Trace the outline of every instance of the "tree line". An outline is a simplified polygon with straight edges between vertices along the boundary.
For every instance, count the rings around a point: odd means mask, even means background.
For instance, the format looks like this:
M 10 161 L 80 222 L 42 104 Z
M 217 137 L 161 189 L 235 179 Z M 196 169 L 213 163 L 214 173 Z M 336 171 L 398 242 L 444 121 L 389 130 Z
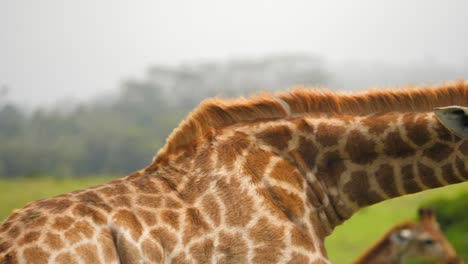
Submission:
M 99 174 L 122 175 L 140 169 L 149 164 L 153 156 L 164 143 L 165 139 L 184 117 L 205 98 L 214 96 L 231 97 L 253 93 L 259 90 L 269 90 L 282 89 L 297 84 L 308 85 L 325 84 L 328 77 L 320 59 L 312 56 L 298 56 L 293 55 L 272 57 L 256 60 L 238 60 L 220 64 L 206 63 L 173 67 L 165 66 L 152 66 L 143 78 L 124 81 L 114 94 L 102 95 L 89 102 L 82 102 L 66 109 L 59 107 L 44 107 L 28 112 L 14 103 L 0 99 L 0 177 L 43 176 L 67 177 L 72 176 L 86 176 Z M 65 101 L 56 105 L 68 105 Z

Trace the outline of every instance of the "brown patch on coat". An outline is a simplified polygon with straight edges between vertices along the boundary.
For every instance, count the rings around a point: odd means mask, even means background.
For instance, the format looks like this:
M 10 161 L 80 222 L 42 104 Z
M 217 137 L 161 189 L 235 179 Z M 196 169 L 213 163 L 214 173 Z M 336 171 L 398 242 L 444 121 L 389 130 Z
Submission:
M 431 135 L 428 128 L 428 122 L 425 116 L 418 117 L 413 114 L 405 114 L 403 118 L 403 125 L 406 131 L 408 137 L 415 145 L 421 146 L 429 142 L 431 138 Z
M 198 198 L 209 189 L 209 187 L 212 181 L 212 178 L 206 175 L 203 175 L 198 177 L 192 176 L 185 185 L 184 187 L 179 193 L 183 201 L 189 204 L 193 204 L 197 198 Z
M 56 259 L 55 258 L 57 264 L 78 264 L 78 262 L 74 256 L 70 253 L 68 252 L 64 252 L 66 253 L 62 253 L 57 256 Z
M 388 196 L 392 197 L 396 197 L 402 195 L 398 193 L 398 191 L 395 180 L 394 169 L 392 165 L 386 164 L 382 164 L 379 168 L 375 173 L 375 177 L 380 187 Z
M 300 197 L 293 193 L 291 193 L 285 189 L 277 186 L 273 186 L 267 189 L 272 201 L 273 201 L 277 208 L 281 210 L 288 218 L 293 221 L 297 221 L 298 219 L 302 218 L 304 211 L 304 202 Z
M 369 139 L 365 136 L 358 130 L 354 130 L 348 133 L 347 140 L 345 147 L 345 151 L 350 155 L 350 159 L 355 163 L 362 164 L 368 164 L 373 162 L 377 157 L 377 153 L 375 149 L 376 143 L 371 139 Z
M 221 231 L 218 237 L 219 244 L 216 250 L 223 257 L 218 261 L 221 263 L 248 263 L 247 258 L 248 248 L 247 244 L 244 240 L 240 234 L 234 234 L 228 233 L 224 231 Z
M 468 169 L 465 165 L 464 161 L 459 157 L 457 155 L 456 159 L 456 163 L 455 164 L 457 169 L 461 176 L 465 178 L 466 180 L 468 177 Z
M 294 245 L 299 246 L 304 248 L 309 252 L 315 252 L 316 250 L 315 245 L 314 247 L 313 241 L 309 234 L 308 235 L 307 230 L 300 229 L 299 227 L 295 226 L 294 226 L 291 231 L 291 240 Z
M 368 175 L 366 171 L 356 171 L 351 173 L 351 178 L 348 183 L 345 184 L 343 189 L 350 199 L 358 204 L 359 207 L 362 207 L 376 203 L 383 200 L 381 196 L 372 190 L 369 181 Z
M 308 257 L 302 254 L 295 252 L 291 254 L 291 259 L 286 263 L 289 264 L 306 263 L 310 263 L 310 261 Z
M 54 198 L 56 199 L 48 199 L 40 201 L 37 204 L 38 207 L 42 209 L 47 210 L 51 213 L 64 213 L 64 211 L 68 209 L 73 203 L 71 201 L 64 199 L 60 199 Z
M 98 190 L 99 193 L 105 195 L 106 197 L 110 197 L 119 195 L 128 194 L 129 192 L 129 190 L 125 184 L 120 182 L 116 182 L 111 184 L 110 184 Z
M 140 263 L 141 255 L 140 257 L 140 252 L 136 245 L 132 242 L 128 241 L 123 235 L 120 235 L 117 240 L 117 245 L 120 263 L 133 264 Z
M 423 184 L 431 189 L 434 188 L 442 186 L 442 185 L 437 178 L 433 169 L 427 166 L 422 163 L 418 163 L 417 165 L 418 171 L 419 176 Z
M 212 239 L 206 239 L 202 241 L 194 244 L 190 247 L 190 252 L 192 257 L 199 263 L 210 263 L 211 261 L 212 256 L 214 253 L 214 243 Z
M 98 240 L 102 254 L 106 263 L 115 262 L 117 259 L 117 255 L 114 238 L 113 237 L 110 231 L 109 231 L 105 229 L 100 232 L 100 233 L 98 237 Z
M 296 126 L 298 131 L 309 135 L 315 134 L 315 130 L 313 126 L 306 121 L 307 120 L 303 118 L 300 118 L 293 120 L 293 122 Z
M 41 234 L 39 231 L 31 231 L 33 232 L 29 232 L 24 235 L 23 236 L 23 237 L 18 240 L 18 245 L 21 246 L 32 243 L 33 242 L 37 242 Z
M 260 246 L 255 249 L 254 262 L 267 263 L 272 263 L 277 262 L 285 245 L 284 242 L 285 233 L 283 227 L 275 225 L 269 222 L 266 218 L 262 218 L 251 228 L 250 232 L 250 236 L 255 244 Z
M 177 235 L 165 228 L 156 228 L 150 232 L 151 236 L 160 244 L 164 251 L 168 253 L 166 254 L 170 254 L 173 250 L 177 243 Z
M 135 241 L 139 241 L 138 240 L 142 233 L 143 229 L 141 224 L 136 216 L 131 211 L 124 209 L 126 210 L 121 210 L 114 214 L 113 219 L 115 225 L 128 231 L 131 235 L 134 240 Z
M 52 223 L 52 228 L 60 231 L 63 230 L 65 230 L 71 227 L 71 225 L 74 221 L 74 219 L 68 216 L 62 216 L 64 217 L 57 216 L 59 217 L 56 217 L 53 224 Z
M 401 138 L 400 133 L 399 131 L 393 131 L 388 133 L 386 138 L 383 140 L 384 146 L 384 150 L 387 155 L 393 158 L 405 158 L 414 155 L 415 151 L 410 145 Z
M 47 233 L 45 236 L 44 243 L 46 243 L 51 249 L 56 250 L 57 250 L 64 247 L 65 245 L 64 241 L 61 239 L 60 235 L 49 232 L 47 232 Z
M 222 164 L 222 165 L 227 167 L 229 170 L 233 169 L 234 162 L 235 162 L 238 156 L 242 153 L 244 149 L 248 148 L 250 143 L 248 139 L 246 134 L 237 131 L 234 135 L 227 139 L 222 142 L 220 142 L 216 150 L 218 158 L 218 164 Z
M 85 220 L 78 220 L 80 221 L 75 222 L 73 226 L 64 233 L 66 239 L 71 243 L 77 243 L 84 239 L 89 239 L 94 235 L 94 231 L 95 231 L 92 225 L 90 224 Z
M 121 195 L 119 196 L 118 196 L 111 198 L 110 203 L 114 208 L 116 207 L 120 207 L 129 208 L 132 206 L 130 198 L 126 195 Z
M 50 254 L 44 250 L 37 246 L 35 246 L 24 249 L 23 254 L 25 260 L 29 263 L 41 264 L 45 264 L 49 263 L 49 260 Z
M 272 178 L 291 184 L 292 186 L 301 191 L 302 191 L 303 187 L 303 183 L 304 181 L 294 165 L 290 162 L 286 160 L 283 159 L 276 163 L 272 171 L 269 176 Z
M 196 239 L 204 234 L 208 231 L 209 227 L 208 223 L 205 221 L 203 216 L 201 212 L 196 208 L 188 208 L 185 213 L 185 223 L 184 236 L 183 240 L 186 245 L 190 240 L 195 239 Z
M 203 198 L 202 203 L 203 212 L 205 213 L 207 217 L 211 219 L 215 226 L 219 226 L 221 222 L 221 214 L 219 206 L 215 198 L 215 197 L 210 194 L 208 194 Z
M 452 148 L 445 144 L 439 143 L 435 143 L 435 144 L 428 148 L 424 150 L 423 154 L 427 157 L 435 161 L 439 162 L 444 160 L 448 158 L 451 153 L 454 152 Z
M 452 164 L 447 164 L 441 167 L 442 171 L 442 177 L 449 183 L 458 183 L 462 181 L 462 180 L 457 177 L 456 178 L 455 172 L 452 166 Z
M 96 245 L 92 244 L 85 244 L 78 246 L 75 250 L 75 251 L 85 263 L 96 263 L 100 262 L 99 256 Z
M 252 216 L 256 213 L 253 207 L 253 201 L 247 191 L 241 189 L 240 183 L 234 178 L 232 178 L 230 183 L 228 183 L 223 179 L 218 180 L 216 186 L 215 193 L 216 191 L 227 209 L 225 217 L 227 226 L 244 226 L 252 220 Z
M 466 140 L 460 145 L 459 149 L 463 155 L 468 156 L 468 140 Z
M 409 194 L 421 191 L 421 187 L 418 185 L 417 180 L 417 175 L 415 174 L 413 169 L 413 165 L 409 164 L 401 167 L 401 172 L 404 190 L 405 190 L 405 194 Z
M 260 182 L 264 175 L 265 170 L 269 162 L 272 155 L 271 153 L 266 151 L 259 148 L 252 148 L 248 153 L 245 161 L 243 165 L 242 172 L 247 175 L 251 177 L 251 181 L 254 183 Z
M 333 125 L 325 123 L 327 122 L 323 122 L 318 125 L 316 134 L 316 139 L 319 144 L 325 147 L 329 146 L 336 145 L 338 141 L 342 138 L 345 131 L 345 128 L 341 126 Z
M 262 131 L 256 135 L 260 140 L 264 142 L 268 145 L 272 146 L 278 150 L 281 151 L 285 150 L 288 146 L 288 142 L 292 139 L 292 133 L 288 126 L 282 125 L 279 126 L 274 126 L 269 128 Z
M 137 209 L 136 213 L 141 220 L 148 226 L 152 226 L 156 224 L 158 222 L 157 219 L 158 218 L 156 212 L 143 209 Z
M 178 229 L 180 224 L 180 213 L 168 209 L 161 212 L 160 217 L 162 221 L 176 229 Z
M 367 127 L 368 127 L 368 130 L 371 134 L 378 135 L 382 134 L 385 130 L 389 128 L 391 123 L 396 121 L 396 115 L 390 114 L 384 113 L 386 114 L 380 114 L 370 115 L 366 117 L 361 120 L 361 123 Z
M 148 239 L 147 239 L 141 244 L 141 248 L 144 255 L 153 263 L 159 263 L 164 262 L 163 252 L 161 250 L 156 243 Z
M 159 193 L 159 189 L 158 187 L 152 179 L 152 177 L 148 175 L 145 175 L 131 181 L 130 182 L 134 188 L 135 187 L 137 191 L 148 194 L 154 194 L 152 195 Z
M 73 215 L 79 217 L 89 217 L 97 224 L 103 224 L 107 222 L 106 216 L 102 213 L 91 207 L 87 206 L 83 204 L 77 204 L 72 211 Z
M 161 197 L 160 196 L 152 195 L 139 195 L 137 199 L 137 204 L 144 207 L 157 208 L 161 207 L 162 201 Z
M 313 169 L 314 168 L 316 164 L 316 160 L 318 153 L 318 149 L 316 145 L 311 141 L 303 137 L 299 137 L 299 146 L 297 150 L 297 151 L 302 159 L 309 168 L 309 169 Z

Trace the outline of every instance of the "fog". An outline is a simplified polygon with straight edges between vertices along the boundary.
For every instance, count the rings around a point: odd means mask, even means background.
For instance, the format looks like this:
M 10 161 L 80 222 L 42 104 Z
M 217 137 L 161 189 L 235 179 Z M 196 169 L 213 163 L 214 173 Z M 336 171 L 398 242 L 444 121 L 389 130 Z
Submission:
M 130 1 L 116 0 L 110 1 L 28 0 L 0 1 L 0 87 L 8 87 L 7 99 L 27 107 L 49 104 L 65 98 L 72 100 L 87 100 L 99 94 L 111 92 L 117 89 L 123 80 L 142 77 L 150 67 L 155 65 L 176 66 L 201 63 L 220 63 L 242 59 L 261 59 L 268 56 L 286 54 L 302 54 L 321 57 L 324 68 L 333 76 L 327 85 L 342 90 L 379 86 L 440 82 L 445 80 L 467 78 L 468 38 L 466 33 L 468 1 L 426 1 L 300 1 L 218 1 L 212 0 L 190 1 Z M 267 85 L 259 84 L 259 89 Z

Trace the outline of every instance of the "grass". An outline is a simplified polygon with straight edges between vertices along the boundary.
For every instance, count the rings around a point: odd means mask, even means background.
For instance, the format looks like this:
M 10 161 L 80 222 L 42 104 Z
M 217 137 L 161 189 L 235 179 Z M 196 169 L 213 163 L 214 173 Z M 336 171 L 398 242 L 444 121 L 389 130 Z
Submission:
M 443 197 L 450 198 L 456 196 L 460 191 L 468 190 L 468 183 L 463 183 L 438 189 L 416 194 L 404 196 L 399 198 L 383 202 L 369 207 L 362 210 L 356 214 L 349 220 L 336 228 L 332 235 L 326 239 L 326 247 L 332 263 L 348 263 L 355 258 L 382 235 L 387 229 L 398 222 L 403 220 L 416 218 L 416 212 L 419 205 L 430 199 L 438 197 Z M 28 202 L 53 196 L 63 193 L 107 182 L 113 179 L 112 177 L 89 177 L 85 178 L 34 178 L 10 180 L 0 179 L 0 221 L 6 218 L 13 209 L 22 207 Z
M 114 178 L 110 177 L 96 177 L 74 178 L 50 178 L 37 177 L 33 178 L 22 178 L 12 180 L 0 179 L 0 222 L 4 220 L 9 215 L 13 209 L 20 208 L 27 204 L 29 202 L 54 196 L 75 190 L 97 185 L 110 181 Z
M 400 221 L 417 218 L 417 210 L 421 204 L 431 199 L 444 197 L 449 199 L 454 197 L 463 190 L 468 190 L 468 182 L 414 194 L 401 197 L 383 202 L 363 209 L 357 213 L 350 219 L 335 229 L 332 235 L 326 239 L 326 246 L 330 260 L 334 263 L 349 263 L 363 252 L 379 238 L 384 233 L 392 226 Z

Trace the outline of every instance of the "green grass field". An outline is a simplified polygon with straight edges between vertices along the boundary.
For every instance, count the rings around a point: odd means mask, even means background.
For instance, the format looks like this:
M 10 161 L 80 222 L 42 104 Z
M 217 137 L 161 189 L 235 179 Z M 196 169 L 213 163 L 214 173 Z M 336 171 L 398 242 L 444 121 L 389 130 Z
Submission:
M 419 205 L 430 199 L 438 197 L 454 197 L 461 191 L 468 190 L 468 183 L 464 183 L 416 194 L 409 195 L 388 201 L 363 209 L 344 224 L 336 228 L 333 234 L 326 241 L 326 245 L 330 258 L 334 264 L 348 263 L 362 252 L 390 227 L 396 223 L 403 220 L 416 218 L 416 212 Z M 13 180 L 0 180 L 0 221 L 6 218 L 13 209 L 23 207 L 27 202 L 49 197 L 63 193 L 103 183 L 113 179 L 110 177 L 97 177 L 95 178 L 67 178 L 63 179 L 45 178 L 37 178 Z

